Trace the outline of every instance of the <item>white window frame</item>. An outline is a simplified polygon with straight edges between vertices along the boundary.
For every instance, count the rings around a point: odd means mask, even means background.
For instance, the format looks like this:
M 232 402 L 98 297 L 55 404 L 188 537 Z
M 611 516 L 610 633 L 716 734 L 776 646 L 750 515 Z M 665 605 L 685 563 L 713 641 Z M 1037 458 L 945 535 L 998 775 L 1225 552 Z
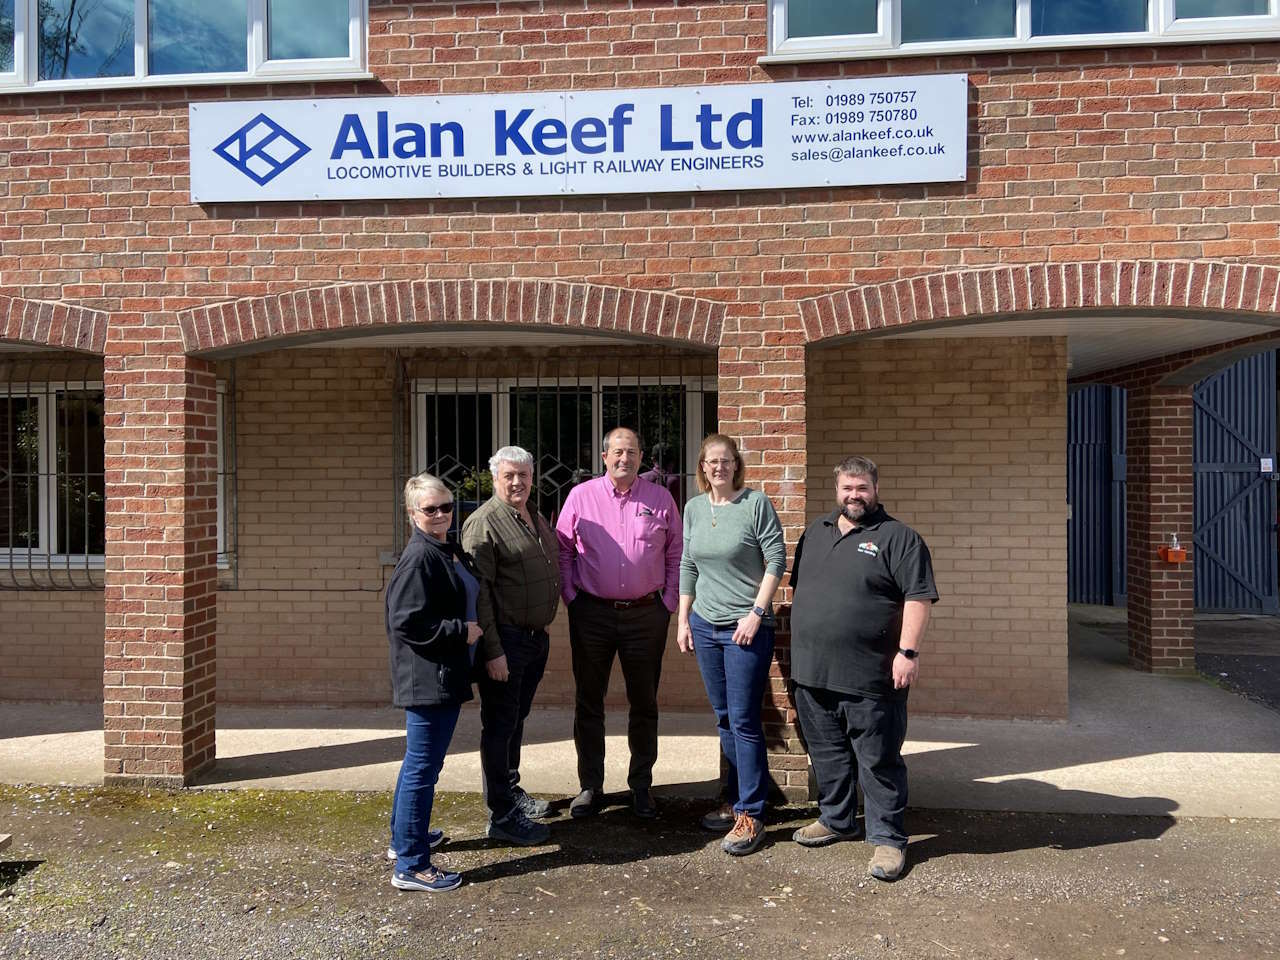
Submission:
M 34 381 L 22 388 L 16 386 L 0 387 L 0 398 L 35 398 L 38 408 L 39 450 L 38 459 L 39 491 L 38 516 L 40 548 L 0 547 L 0 568 L 12 566 L 35 569 L 66 567 L 99 570 L 105 568 L 105 554 L 66 554 L 54 552 L 58 517 L 57 477 L 54 469 L 57 425 L 55 398 L 59 392 L 88 393 L 104 392 L 103 381 Z M 226 553 L 226 506 L 223 486 L 224 444 L 223 402 L 226 392 L 226 382 L 217 381 L 216 456 L 217 565 L 221 570 L 230 567 L 230 557 Z
M 148 70 L 148 0 L 134 0 L 134 73 L 130 76 L 57 80 L 38 80 L 39 59 L 38 0 L 15 0 L 14 16 L 15 44 L 13 73 L 0 73 L 0 94 L 18 91 L 90 90 L 121 88 L 223 85 L 256 83 L 372 78 L 367 69 L 368 0 L 349 0 L 348 36 L 350 56 L 343 58 L 325 58 L 273 61 L 268 59 L 268 0 L 249 0 L 245 39 L 248 70 L 235 72 L 149 75 Z
M 884 57 L 930 55 L 1197 42 L 1231 42 L 1249 39 L 1274 41 L 1280 33 L 1280 0 L 1269 0 L 1269 14 L 1176 20 L 1176 0 L 1147 0 L 1149 29 L 1144 32 L 1045 36 L 1031 36 L 1031 0 L 1016 0 L 1014 37 L 906 43 L 901 42 L 901 0 L 878 0 L 878 31 L 872 34 L 794 38 L 787 37 L 787 7 L 790 0 L 768 0 L 767 21 L 767 54 L 759 59 L 762 64 Z
M 37 515 L 40 547 L 32 548 L 0 546 L 0 567 L 17 567 L 34 569 L 65 568 L 99 570 L 105 568 L 105 556 L 101 554 L 68 554 L 55 552 L 56 532 L 58 528 L 58 513 L 57 478 L 55 469 L 57 420 L 55 400 L 59 392 L 82 394 L 104 392 L 102 381 L 32 381 L 23 388 L 11 385 L 0 390 L 0 397 L 34 399 L 37 403 L 37 421 L 39 434 Z
M 603 436 L 602 392 L 612 388 L 640 386 L 678 386 L 699 395 L 718 390 L 718 379 L 714 376 L 689 375 L 679 377 L 603 378 L 591 377 L 587 379 L 572 376 L 531 379 L 520 378 L 456 379 L 442 381 L 430 378 L 416 379 L 412 385 L 413 395 L 411 435 L 412 439 L 411 461 L 415 473 L 424 469 L 423 458 L 426 448 L 427 401 L 431 396 L 488 394 L 493 397 L 492 425 L 495 449 L 511 444 L 510 395 L 513 389 L 530 387 L 571 390 L 589 387 L 592 398 L 592 449 L 596 451 Z M 702 403 L 688 403 L 684 442 L 687 464 L 695 464 L 705 435 Z M 591 464 L 594 473 L 602 467 L 598 460 Z

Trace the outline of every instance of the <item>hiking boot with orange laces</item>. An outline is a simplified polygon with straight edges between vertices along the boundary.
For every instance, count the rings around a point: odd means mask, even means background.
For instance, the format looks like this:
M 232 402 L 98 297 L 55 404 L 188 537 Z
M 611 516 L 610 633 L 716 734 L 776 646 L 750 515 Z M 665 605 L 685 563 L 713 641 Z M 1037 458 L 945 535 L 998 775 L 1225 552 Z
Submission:
M 754 852 L 760 845 L 764 837 L 764 826 L 763 821 L 745 813 L 740 813 L 737 817 L 732 829 L 721 842 L 721 847 L 726 853 L 736 856 L 743 856 Z

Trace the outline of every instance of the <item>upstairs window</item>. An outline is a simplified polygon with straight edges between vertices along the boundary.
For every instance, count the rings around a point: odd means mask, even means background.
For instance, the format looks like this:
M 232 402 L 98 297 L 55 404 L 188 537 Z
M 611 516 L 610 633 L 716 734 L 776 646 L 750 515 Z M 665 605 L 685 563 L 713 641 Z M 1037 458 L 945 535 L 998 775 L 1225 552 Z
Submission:
M 69 0 L 0 0 L 0 90 L 81 88 L 340 78 L 363 73 L 368 0 Z
M 1280 26 L 1280 0 L 769 0 L 769 54 L 764 61 L 792 61 L 1115 45 L 1274 39 Z

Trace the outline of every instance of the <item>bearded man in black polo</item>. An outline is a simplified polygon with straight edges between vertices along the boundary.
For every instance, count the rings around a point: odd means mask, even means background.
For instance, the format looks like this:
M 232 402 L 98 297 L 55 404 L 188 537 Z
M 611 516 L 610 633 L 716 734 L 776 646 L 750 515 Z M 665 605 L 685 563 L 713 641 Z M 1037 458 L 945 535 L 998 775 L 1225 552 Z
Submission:
M 875 846 L 868 872 L 879 880 L 896 880 L 905 866 L 907 771 L 901 754 L 906 732 L 908 691 L 917 676 L 919 651 L 933 602 L 938 599 L 928 547 L 914 530 L 889 516 L 879 502 L 877 465 L 864 457 L 848 457 L 835 468 L 837 509 L 810 524 L 797 545 L 792 572 L 792 677 L 798 721 L 816 775 L 820 816 L 817 821 L 796 831 L 792 839 L 810 848 L 864 836 L 857 824 L 856 786 L 861 782 L 865 804 L 865 838 Z

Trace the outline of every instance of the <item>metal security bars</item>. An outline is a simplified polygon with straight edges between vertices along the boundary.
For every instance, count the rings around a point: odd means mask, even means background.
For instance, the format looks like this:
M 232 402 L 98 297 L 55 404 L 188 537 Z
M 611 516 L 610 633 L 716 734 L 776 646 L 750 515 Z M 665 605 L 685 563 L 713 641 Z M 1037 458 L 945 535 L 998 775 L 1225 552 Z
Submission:
M 236 379 L 236 363 L 230 360 L 220 372 L 217 389 L 217 563 L 219 570 L 218 584 L 220 589 L 236 589 L 238 585 L 238 533 Z
M 715 357 L 693 353 L 634 348 L 604 352 L 596 348 L 565 348 L 554 350 L 508 350 L 451 357 L 421 353 L 400 357 L 398 414 L 403 423 L 395 436 L 408 436 L 408 454 L 395 457 L 399 491 L 410 472 L 430 471 L 450 486 L 456 499 L 455 527 L 493 493 L 488 459 L 501 445 L 516 444 L 532 452 L 535 464 L 534 506 L 553 522 L 570 488 L 602 471 L 600 444 L 604 431 L 620 424 L 639 432 L 642 443 L 642 476 L 667 487 L 680 505 L 698 492 L 693 478 L 701 439 L 718 426 Z M 403 538 L 403 519 L 395 527 Z M 404 517 L 397 499 L 397 516 Z
M 103 371 L 101 360 L 67 359 L 17 351 L 0 361 L 0 590 L 99 590 L 104 584 L 106 523 Z M 236 587 L 236 543 L 235 366 L 230 363 L 218 383 L 217 510 L 217 556 L 221 588 Z
M 0 589 L 75 590 L 102 587 L 105 549 L 105 487 L 102 368 L 100 361 L 31 359 L 0 360 Z

